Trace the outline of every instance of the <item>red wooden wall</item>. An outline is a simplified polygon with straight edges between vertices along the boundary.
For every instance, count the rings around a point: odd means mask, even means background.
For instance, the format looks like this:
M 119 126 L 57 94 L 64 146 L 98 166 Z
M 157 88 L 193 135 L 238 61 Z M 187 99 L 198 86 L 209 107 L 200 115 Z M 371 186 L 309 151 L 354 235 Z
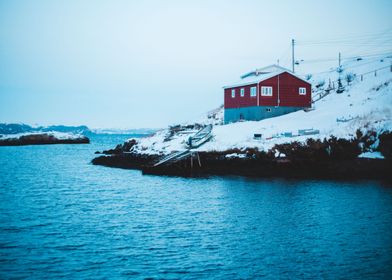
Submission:
M 252 84 L 252 85 L 236 87 L 231 88 L 227 89 L 224 90 L 224 102 L 225 108 L 233 108 L 244 107 L 257 106 L 257 96 L 253 97 L 250 96 L 250 88 L 255 86 L 258 84 Z M 244 98 L 240 96 L 240 91 L 241 87 L 242 88 L 246 89 L 245 90 Z M 234 98 L 232 98 L 231 93 L 231 89 L 235 89 L 236 93 Z
M 303 107 L 311 107 L 311 85 L 292 75 L 286 72 L 279 74 L 279 86 L 280 106 Z M 250 88 L 257 85 L 255 84 L 246 86 L 229 88 L 224 89 L 224 108 L 237 108 L 242 107 L 257 106 L 257 97 L 250 97 Z M 260 82 L 258 86 L 259 102 L 260 106 L 278 106 L 278 75 L 271 78 Z M 261 86 L 272 86 L 273 92 L 272 96 L 261 96 Z M 306 87 L 306 95 L 299 95 L 299 87 Z M 245 93 L 244 97 L 240 97 L 240 89 L 245 88 Z M 231 90 L 236 89 L 236 94 L 235 98 L 231 98 Z

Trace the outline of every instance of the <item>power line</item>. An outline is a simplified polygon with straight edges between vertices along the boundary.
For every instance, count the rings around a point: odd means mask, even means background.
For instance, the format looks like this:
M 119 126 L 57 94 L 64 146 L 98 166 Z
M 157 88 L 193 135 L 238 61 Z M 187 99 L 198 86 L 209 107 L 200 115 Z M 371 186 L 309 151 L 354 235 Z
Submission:
M 367 58 L 377 56 L 385 56 L 390 55 L 392 54 L 392 50 L 389 51 L 380 53 L 366 53 L 349 56 L 342 56 L 343 61 L 344 60 L 362 58 Z M 330 57 L 326 58 L 308 59 L 302 59 L 298 62 L 301 64 L 314 63 L 322 62 L 335 61 L 338 59 L 335 57 Z
M 367 44 L 374 44 L 374 42 L 368 40 L 373 40 L 381 38 L 392 39 L 392 35 L 388 35 L 390 36 L 386 36 L 380 37 L 380 36 L 372 38 L 366 38 L 359 40 L 347 40 L 327 41 L 310 43 L 304 43 L 300 41 L 297 42 L 298 46 L 316 46 L 335 45 L 337 44 L 342 45 L 348 45 Z
M 366 51 L 358 52 L 360 51 L 352 52 L 344 52 L 348 56 L 343 56 L 341 60 L 346 61 L 352 59 L 377 57 L 392 54 L 392 50 L 389 45 L 392 40 L 392 27 L 381 32 L 375 33 L 348 35 L 341 37 L 318 40 L 292 40 L 291 45 L 291 51 L 293 57 L 293 48 L 294 44 L 297 46 L 325 46 L 329 45 L 350 46 L 354 46 L 353 50 L 358 50 L 366 48 Z M 318 63 L 336 61 L 337 57 L 328 57 L 326 58 L 302 59 L 293 61 L 294 65 L 298 65 L 312 63 Z M 287 66 L 289 63 L 288 59 L 290 49 L 286 49 L 283 56 L 282 54 L 279 58 L 280 63 Z M 367 52 L 371 49 L 376 50 L 377 48 L 378 52 Z M 337 70 L 335 69 L 331 71 Z
M 379 37 L 378 40 L 376 40 L 370 41 L 366 40 L 362 42 L 345 42 L 337 44 L 340 46 L 359 46 L 357 45 L 364 46 L 379 46 L 379 45 L 378 41 L 381 39 L 385 39 L 386 42 L 392 41 L 392 36 L 388 37 Z M 312 44 L 312 46 L 321 46 L 332 45 L 336 45 L 336 43 L 331 43 L 329 44 Z M 304 45 L 298 44 L 299 46 L 303 46 Z
M 346 71 L 347 70 L 357 68 L 365 65 L 373 63 L 381 58 L 376 58 L 378 59 L 373 59 L 365 63 L 359 64 L 353 66 L 347 67 Z M 310 73 L 313 75 L 317 75 L 321 74 L 332 73 L 336 72 L 336 68 L 331 68 L 331 69 L 324 71 L 320 72 Z M 390 65 L 388 66 L 384 66 L 380 68 L 369 71 L 365 73 L 356 74 L 359 75 L 363 75 L 367 74 L 372 73 L 375 71 L 381 70 L 384 69 L 392 67 Z M 298 76 L 302 76 L 304 77 L 308 75 L 306 74 L 301 74 Z M 344 65 L 347 66 L 347 63 Z
M 285 49 L 279 57 L 280 65 L 285 65 L 289 64 L 289 58 L 291 47 L 291 46 L 287 47 Z
M 345 42 L 365 41 L 373 38 L 377 38 L 381 36 L 385 36 L 387 33 L 392 32 L 392 28 L 388 28 L 388 29 L 380 33 L 364 34 L 353 36 L 347 36 L 334 38 L 315 40 L 299 40 L 295 42 L 299 44 L 297 45 L 303 45 L 324 44 L 333 44 Z
M 378 49 L 382 47 L 382 48 L 392 40 L 388 38 L 387 38 L 384 40 L 383 41 L 381 36 L 373 41 L 373 43 L 377 43 L 378 45 L 370 47 L 365 48 L 363 47 L 366 47 L 365 44 L 363 44 L 360 46 L 352 49 L 348 51 L 349 54 L 355 52 L 361 51 L 362 52 L 366 52 L 370 50 L 371 49 Z M 386 46 L 389 47 L 389 46 L 390 45 Z

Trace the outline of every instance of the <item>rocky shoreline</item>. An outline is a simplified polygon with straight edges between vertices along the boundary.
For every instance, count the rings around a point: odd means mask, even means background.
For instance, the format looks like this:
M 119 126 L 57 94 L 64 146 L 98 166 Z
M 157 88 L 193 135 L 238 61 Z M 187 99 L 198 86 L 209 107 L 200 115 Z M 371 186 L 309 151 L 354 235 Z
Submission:
M 199 153 L 201 166 L 194 161 L 192 166 L 190 159 L 184 160 L 171 165 L 167 165 L 153 168 L 152 164 L 159 158 L 151 156 L 146 156 L 134 154 L 125 154 L 106 156 L 101 156 L 93 159 L 92 164 L 121 168 L 141 170 L 145 174 L 149 174 L 175 176 L 190 177 L 220 175 L 233 175 L 251 177 L 269 177 L 292 178 L 304 178 L 345 179 L 385 179 L 392 180 L 392 175 L 391 170 L 392 162 L 387 160 L 379 159 L 362 159 L 362 158 L 347 160 L 311 161 L 266 160 L 260 159 L 249 159 L 243 158 L 227 159 L 221 156 L 210 153 Z
M 102 152 L 106 154 L 93 159 L 92 164 L 121 168 L 142 170 L 143 174 L 150 174 L 188 177 L 193 176 L 234 175 L 253 177 L 305 178 L 342 179 L 371 179 L 392 180 L 392 133 L 385 133 L 377 137 L 373 135 L 363 135 L 359 134 L 351 140 L 332 138 L 321 140 L 308 139 L 306 143 L 295 142 L 277 145 L 267 152 L 255 149 L 237 150 L 230 150 L 222 152 L 194 152 L 192 156 L 174 163 L 156 167 L 152 166 L 162 157 L 155 155 L 150 155 L 132 152 L 132 147 L 136 142 L 127 142 L 123 145 L 118 145 L 115 149 Z M 379 141 L 378 149 L 386 159 L 357 158 L 363 151 L 372 145 L 375 141 Z
M 88 137 L 80 135 L 71 135 L 69 138 L 57 137 L 54 135 L 46 133 L 38 133 L 36 134 L 30 134 L 12 137 L 0 138 L 0 146 L 13 146 L 32 145 L 36 145 L 59 144 L 87 144 L 91 142 Z

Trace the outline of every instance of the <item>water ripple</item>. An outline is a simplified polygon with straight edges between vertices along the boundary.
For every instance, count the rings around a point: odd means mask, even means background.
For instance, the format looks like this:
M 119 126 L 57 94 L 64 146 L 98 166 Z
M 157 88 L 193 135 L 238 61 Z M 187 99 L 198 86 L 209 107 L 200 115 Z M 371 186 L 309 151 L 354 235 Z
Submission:
M 239 177 L 190 179 L 167 177 L 143 176 L 137 171 L 106 168 L 89 164 L 96 150 L 107 149 L 122 141 L 121 136 L 97 136 L 90 145 L 66 145 L 11 147 L 0 147 L 0 278 L 50 278 L 93 279 L 97 278 L 176 279 L 204 279 L 297 278 L 306 279 L 333 278 L 392 278 L 392 188 L 375 182 L 347 182 L 243 179 Z

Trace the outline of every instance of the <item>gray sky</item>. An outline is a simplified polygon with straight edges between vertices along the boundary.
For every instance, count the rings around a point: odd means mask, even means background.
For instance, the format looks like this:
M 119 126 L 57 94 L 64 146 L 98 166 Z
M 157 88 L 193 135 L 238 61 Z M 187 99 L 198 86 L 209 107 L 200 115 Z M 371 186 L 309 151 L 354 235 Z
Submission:
M 368 54 L 373 52 L 391 50 L 392 4 L 391 0 L 365 1 L 207 1 L 10 1 L 0 0 L 0 122 L 22 122 L 30 124 L 65 124 L 70 125 L 85 124 L 91 127 L 134 128 L 141 127 L 160 127 L 198 117 L 223 103 L 223 86 L 237 80 L 241 74 L 252 69 L 274 63 L 279 59 L 281 65 L 290 67 L 290 38 L 298 40 L 296 51 L 299 59 L 309 60 L 336 57 L 339 50 L 343 56 Z M 297 70 L 303 74 L 309 71 L 323 71 L 328 65 L 316 63 L 303 64 Z

